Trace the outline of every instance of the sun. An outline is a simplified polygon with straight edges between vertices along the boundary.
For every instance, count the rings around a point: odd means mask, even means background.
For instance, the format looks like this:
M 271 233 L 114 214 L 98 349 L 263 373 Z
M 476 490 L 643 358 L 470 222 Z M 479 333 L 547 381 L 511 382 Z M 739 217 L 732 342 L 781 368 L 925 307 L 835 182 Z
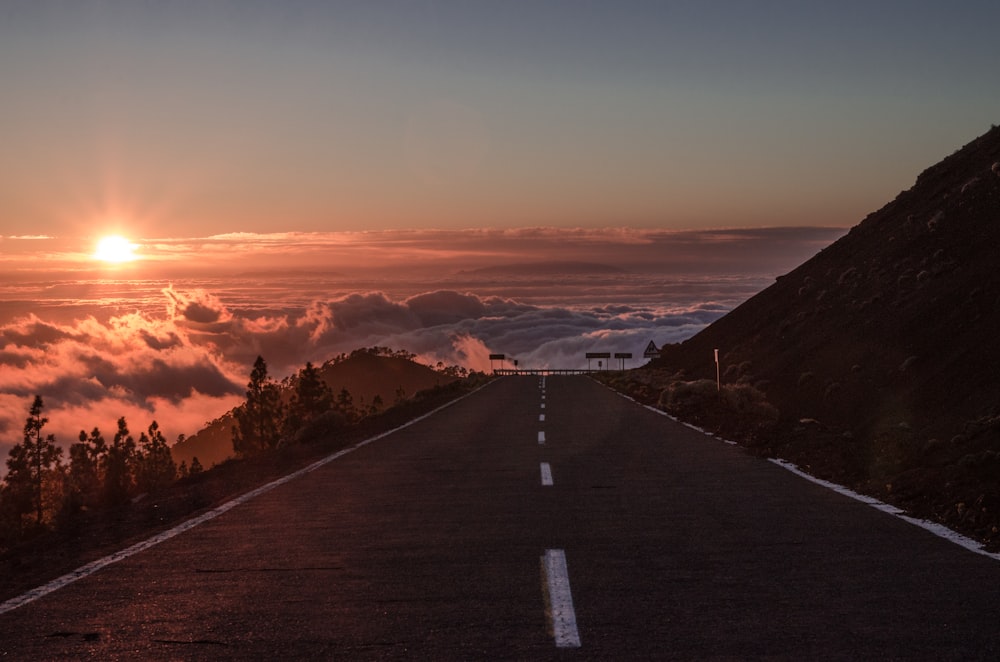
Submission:
M 98 241 L 94 255 L 94 259 L 106 262 L 119 263 L 129 262 L 137 259 L 135 252 L 137 245 L 130 242 L 127 238 L 117 235 L 110 235 L 102 238 Z

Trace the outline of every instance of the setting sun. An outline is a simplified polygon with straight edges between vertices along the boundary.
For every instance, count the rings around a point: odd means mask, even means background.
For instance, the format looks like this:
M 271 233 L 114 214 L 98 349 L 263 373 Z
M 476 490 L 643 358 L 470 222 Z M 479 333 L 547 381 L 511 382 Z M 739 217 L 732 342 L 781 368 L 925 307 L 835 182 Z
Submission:
M 99 240 L 94 254 L 94 258 L 101 261 L 119 263 L 131 261 L 137 259 L 134 251 L 137 246 L 124 237 L 115 235 L 107 236 Z

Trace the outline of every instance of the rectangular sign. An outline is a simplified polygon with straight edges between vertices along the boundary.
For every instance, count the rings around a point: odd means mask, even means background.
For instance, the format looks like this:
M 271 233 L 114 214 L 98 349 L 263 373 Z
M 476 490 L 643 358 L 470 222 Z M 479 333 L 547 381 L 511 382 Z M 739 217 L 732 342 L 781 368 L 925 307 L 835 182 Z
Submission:
M 490 354 L 489 356 L 489 360 L 493 361 L 494 360 L 504 360 L 505 358 L 505 354 Z
M 585 354 L 587 359 L 604 359 L 611 358 L 611 354 L 607 352 L 601 353 L 589 352 Z
M 633 357 L 632 353 L 615 353 L 613 358 L 620 359 L 629 359 L 633 358 Z

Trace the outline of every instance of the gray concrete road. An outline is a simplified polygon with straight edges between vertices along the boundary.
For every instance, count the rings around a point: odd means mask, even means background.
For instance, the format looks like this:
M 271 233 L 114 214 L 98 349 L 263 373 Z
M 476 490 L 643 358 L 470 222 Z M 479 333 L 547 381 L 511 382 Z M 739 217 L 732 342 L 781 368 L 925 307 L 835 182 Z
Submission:
M 648 411 L 583 377 L 546 377 L 506 377 L 428 419 L 374 442 L 176 537 L 0 617 L 0 657 L 7 659 L 750 659 L 1000 659 L 1000 564 Z

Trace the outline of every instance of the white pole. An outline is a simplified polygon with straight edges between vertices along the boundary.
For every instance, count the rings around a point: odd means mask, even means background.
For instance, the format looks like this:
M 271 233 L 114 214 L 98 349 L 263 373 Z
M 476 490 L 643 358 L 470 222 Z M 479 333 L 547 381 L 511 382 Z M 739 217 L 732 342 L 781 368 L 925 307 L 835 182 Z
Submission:
M 721 381 L 719 359 L 719 349 L 716 348 L 714 351 L 714 355 L 717 373 L 717 391 L 721 392 Z

